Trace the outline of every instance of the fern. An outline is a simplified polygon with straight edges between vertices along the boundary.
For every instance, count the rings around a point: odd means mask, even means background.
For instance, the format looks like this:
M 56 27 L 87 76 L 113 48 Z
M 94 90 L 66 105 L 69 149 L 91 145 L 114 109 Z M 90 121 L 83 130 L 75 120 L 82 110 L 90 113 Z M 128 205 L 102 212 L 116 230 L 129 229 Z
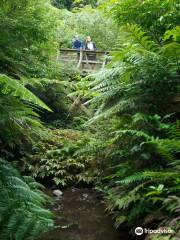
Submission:
M 174 180 L 178 178 L 178 172 L 155 172 L 145 171 L 147 172 L 138 173 L 134 175 L 130 176 L 116 183 L 125 184 L 127 185 L 139 182 L 143 182 L 144 180 L 148 180 L 148 179 L 154 182 L 159 182 L 160 179 L 162 182 L 166 182 L 169 178 L 170 179 Z
M 35 182 L 32 178 L 28 177 L 21 177 L 19 173 L 8 163 L 2 160 L 0 160 L 0 217 L 0 238 L 5 240 L 10 238 L 22 240 L 27 239 L 33 239 L 41 233 L 47 230 L 48 228 L 53 226 L 52 215 L 48 210 L 43 209 L 43 204 L 47 201 L 47 197 L 40 191 L 37 189 L 40 185 Z
M 2 94 L 0 89 L 0 113 L 1 117 L 0 122 L 0 138 L 2 142 L 12 147 L 17 144 L 21 144 L 26 138 L 26 141 L 32 141 L 32 139 L 37 137 L 37 135 L 42 136 L 43 134 L 42 128 L 43 130 L 43 128 L 41 123 L 40 123 L 38 114 L 36 113 L 30 108 L 25 105 L 15 97 L 14 97 L 10 95 L 6 95 Z
M 144 49 L 142 50 L 153 52 L 157 50 L 157 47 L 155 43 L 147 35 L 138 25 L 126 24 L 126 25 L 121 27 L 120 30 L 123 33 L 121 34 L 122 38 L 125 38 L 128 40 L 125 44 L 127 47 L 127 44 L 132 45 L 136 48 L 136 54 L 138 49 Z M 121 42 L 123 39 L 121 40 L 121 37 L 119 37 L 119 41 Z

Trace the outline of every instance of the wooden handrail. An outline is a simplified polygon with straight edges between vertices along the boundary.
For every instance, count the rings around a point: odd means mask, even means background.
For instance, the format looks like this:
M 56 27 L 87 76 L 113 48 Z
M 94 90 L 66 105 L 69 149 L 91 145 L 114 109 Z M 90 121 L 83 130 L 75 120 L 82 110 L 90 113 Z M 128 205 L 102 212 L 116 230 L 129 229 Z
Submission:
M 111 52 L 109 51 L 95 50 L 96 51 L 81 49 L 76 49 L 64 48 L 60 48 L 60 51 L 63 52 L 77 52 L 77 53 L 81 51 L 85 52 L 86 53 L 95 53 L 108 54 Z

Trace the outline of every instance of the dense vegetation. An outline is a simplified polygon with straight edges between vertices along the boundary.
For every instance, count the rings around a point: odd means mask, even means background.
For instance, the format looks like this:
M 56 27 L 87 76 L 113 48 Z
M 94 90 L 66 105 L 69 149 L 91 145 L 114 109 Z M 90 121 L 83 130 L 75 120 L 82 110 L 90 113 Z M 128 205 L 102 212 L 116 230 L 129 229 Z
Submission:
M 69 10 L 71 10 L 75 8 L 82 8 L 87 5 L 90 5 L 94 7 L 97 5 L 97 0 L 51 0 L 52 5 L 56 7 L 61 9 L 65 8 Z
M 116 227 L 128 227 L 132 232 L 136 225 L 153 229 L 165 227 L 174 231 L 169 234 L 153 234 L 146 236 L 146 239 L 159 240 L 179 239 L 180 217 L 179 218 L 180 200 L 179 156 L 180 152 L 179 85 L 180 30 L 178 23 L 180 8 L 177 0 L 159 0 L 137 1 L 133 0 L 117 1 L 101 1 L 97 9 L 96 1 L 75 1 L 19 0 L 15 2 L 8 0 L 2 0 L 0 4 L 0 102 L 0 239 L 34 239 L 49 228 L 53 227 L 53 215 L 43 207 L 47 201 L 51 201 L 43 192 L 43 186 L 32 178 L 52 180 L 59 187 L 80 184 L 90 184 L 102 192 L 109 212 L 112 217 Z M 76 69 L 71 69 L 55 60 L 59 47 L 71 47 L 72 39 L 76 33 L 83 39 L 88 35 L 92 36 L 99 49 L 113 50 L 109 63 L 106 68 L 90 76 L 82 77 Z

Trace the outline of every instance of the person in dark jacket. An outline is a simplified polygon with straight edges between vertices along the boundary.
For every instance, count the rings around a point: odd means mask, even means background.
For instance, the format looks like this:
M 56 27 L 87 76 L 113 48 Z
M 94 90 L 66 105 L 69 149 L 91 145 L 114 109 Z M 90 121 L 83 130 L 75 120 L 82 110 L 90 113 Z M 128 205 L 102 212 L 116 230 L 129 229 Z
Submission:
M 92 40 L 90 36 L 89 35 L 86 39 L 84 46 L 84 49 L 87 50 L 92 51 L 96 51 L 96 46 L 94 42 Z M 96 61 L 96 54 L 94 53 L 87 53 L 86 56 L 87 54 L 87 59 L 90 61 Z M 92 69 L 94 69 L 96 65 L 94 64 L 96 63 L 91 63 Z
M 81 40 L 80 40 L 78 35 L 75 35 L 72 41 L 72 48 L 76 50 L 77 50 L 81 51 L 79 50 L 83 48 L 83 44 Z M 80 56 L 80 52 L 78 52 L 77 55 L 77 61 L 79 61 Z
M 82 49 L 83 45 L 81 40 L 80 40 L 78 35 L 74 36 L 72 43 L 72 48 L 74 49 L 78 49 L 78 50 Z

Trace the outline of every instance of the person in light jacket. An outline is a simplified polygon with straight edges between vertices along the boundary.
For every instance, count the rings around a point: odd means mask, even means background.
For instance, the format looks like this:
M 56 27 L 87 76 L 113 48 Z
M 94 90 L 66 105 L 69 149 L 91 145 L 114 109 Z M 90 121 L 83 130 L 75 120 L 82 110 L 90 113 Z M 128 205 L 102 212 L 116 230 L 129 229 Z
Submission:
M 84 48 L 86 50 L 92 51 L 96 51 L 96 46 L 94 42 L 92 40 L 90 36 L 88 36 L 85 41 Z M 88 60 L 93 62 L 96 61 L 96 54 L 94 53 L 87 53 L 86 56 L 87 54 L 87 58 Z M 95 63 L 90 63 L 92 67 L 92 69 L 94 69 L 96 65 Z

